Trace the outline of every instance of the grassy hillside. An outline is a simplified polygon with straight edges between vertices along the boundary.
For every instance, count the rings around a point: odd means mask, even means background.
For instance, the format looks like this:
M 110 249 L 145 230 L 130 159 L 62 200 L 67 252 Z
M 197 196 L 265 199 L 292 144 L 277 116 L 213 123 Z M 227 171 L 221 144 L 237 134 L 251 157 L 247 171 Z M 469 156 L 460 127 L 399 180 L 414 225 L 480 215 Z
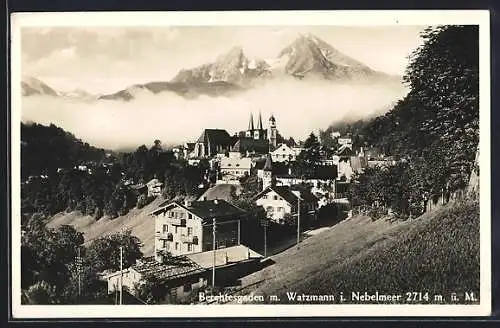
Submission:
M 342 222 L 333 228 L 306 239 L 299 250 L 294 247 L 272 258 L 276 263 L 243 279 L 243 286 L 253 286 L 248 290 L 253 290 L 256 295 L 278 295 L 282 303 L 287 303 L 286 292 L 292 292 L 310 294 L 344 294 L 350 296 L 351 292 L 386 293 L 427 292 L 431 295 L 438 293 L 445 296 L 445 301 L 449 302 L 451 293 L 456 292 L 464 300 L 463 293 L 467 291 L 479 296 L 479 210 L 477 204 L 456 204 L 424 215 L 417 219 L 391 223 L 385 219 L 373 222 L 368 217 L 356 217 Z
M 140 210 L 135 208 L 125 215 L 114 219 L 103 218 L 96 221 L 93 217 L 83 215 L 78 212 L 62 213 L 56 215 L 46 224 L 50 229 L 62 225 L 71 225 L 78 231 L 83 232 L 86 244 L 94 239 L 109 234 L 119 232 L 123 229 L 131 229 L 133 235 L 139 238 L 143 244 L 141 250 L 146 256 L 154 254 L 154 218 L 147 215 L 152 211 L 157 208 L 160 203 L 165 201 L 160 197 Z

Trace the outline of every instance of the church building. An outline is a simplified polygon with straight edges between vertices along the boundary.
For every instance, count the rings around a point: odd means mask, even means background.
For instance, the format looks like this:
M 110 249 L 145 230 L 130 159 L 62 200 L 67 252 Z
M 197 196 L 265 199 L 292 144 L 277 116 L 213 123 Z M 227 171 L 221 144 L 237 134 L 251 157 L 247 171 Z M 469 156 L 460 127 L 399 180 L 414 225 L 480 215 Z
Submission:
M 250 117 L 247 130 L 239 133 L 239 139 L 233 147 L 238 151 L 245 152 L 266 153 L 276 148 L 277 144 L 277 137 L 276 120 L 272 114 L 269 120 L 269 124 L 266 130 L 263 125 L 261 113 L 259 114 L 256 128 L 254 124 L 253 114 L 250 114 Z

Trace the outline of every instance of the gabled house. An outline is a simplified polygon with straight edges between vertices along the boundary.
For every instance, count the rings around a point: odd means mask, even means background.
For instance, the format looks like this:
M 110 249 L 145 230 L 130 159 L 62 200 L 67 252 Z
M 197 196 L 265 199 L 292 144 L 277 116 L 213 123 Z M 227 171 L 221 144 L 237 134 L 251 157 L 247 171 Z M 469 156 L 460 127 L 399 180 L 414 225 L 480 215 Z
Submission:
M 269 219 L 280 224 L 289 224 L 294 225 L 297 217 L 299 201 L 300 199 L 301 219 L 314 220 L 316 219 L 316 210 L 318 206 L 318 200 L 308 189 L 295 186 L 268 186 L 253 198 L 256 205 L 261 206 L 265 209 Z
M 220 161 L 220 166 L 221 180 L 228 182 L 233 181 L 239 181 L 239 178 L 250 175 L 250 173 L 252 166 L 252 162 L 251 158 L 243 157 L 244 158 L 227 157 L 223 157 Z
M 232 281 L 260 269 L 262 255 L 242 245 L 235 246 L 202 252 L 172 257 L 169 262 L 163 263 L 156 261 L 154 257 L 141 258 L 135 264 L 125 270 L 113 272 L 104 277 L 107 281 L 109 294 L 119 290 L 121 279 L 124 289 L 135 295 L 135 287 L 144 283 L 147 277 L 153 276 L 159 284 L 164 284 L 168 289 L 163 297 L 169 297 L 171 302 L 177 303 L 188 300 L 192 300 L 192 294 L 206 288 L 212 281 L 212 268 L 215 267 L 216 275 L 216 284 L 223 285 L 225 281 Z
M 288 146 L 284 143 L 281 143 L 283 144 L 278 145 L 275 150 L 271 152 L 271 155 L 273 162 L 292 162 L 296 160 L 297 154 L 296 150 L 295 150 Z
M 207 251 L 213 249 L 213 225 L 214 219 L 216 226 L 216 248 L 221 248 L 238 245 L 240 241 L 240 220 L 244 219 L 246 212 L 239 208 L 223 200 L 214 199 L 210 200 L 178 202 L 172 202 L 163 204 L 150 214 L 155 217 L 155 257 L 157 261 L 163 262 L 162 252 L 170 252 L 173 256 Z
M 162 190 L 163 184 L 162 182 L 155 178 L 146 183 L 148 197 L 156 197 L 160 195 Z

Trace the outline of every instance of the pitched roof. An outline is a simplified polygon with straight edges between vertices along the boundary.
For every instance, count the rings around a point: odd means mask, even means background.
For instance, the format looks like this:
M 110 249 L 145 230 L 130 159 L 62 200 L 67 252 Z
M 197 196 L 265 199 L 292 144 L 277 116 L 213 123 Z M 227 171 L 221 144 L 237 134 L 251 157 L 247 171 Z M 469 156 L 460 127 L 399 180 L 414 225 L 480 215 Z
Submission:
M 216 185 L 206 190 L 199 198 L 199 200 L 211 200 L 216 199 L 228 201 L 233 201 L 233 195 L 241 193 L 241 189 L 242 189 L 241 185 L 225 184 L 216 184 Z
M 353 155 L 353 152 L 351 147 L 349 146 L 344 144 L 338 149 L 337 153 L 338 155 L 347 156 Z
M 238 245 L 230 247 L 217 249 L 215 251 L 215 266 L 217 267 L 249 260 L 261 258 L 264 257 L 260 254 L 243 245 Z M 190 254 L 186 255 L 190 260 L 196 263 L 201 267 L 208 269 L 212 268 L 214 261 L 214 252 L 212 250 L 203 252 Z
M 255 195 L 253 199 L 255 200 L 259 198 L 263 195 L 268 193 L 270 191 L 274 191 L 286 201 L 290 204 L 296 204 L 299 197 L 302 201 L 310 202 L 317 201 L 317 199 L 308 189 L 304 187 L 304 188 L 296 186 L 292 187 L 288 186 L 270 186 Z M 293 191 L 297 191 L 301 194 L 298 197 Z
M 195 147 L 196 143 L 191 142 L 187 142 L 186 144 L 185 142 L 185 147 L 189 150 L 193 150 Z
M 220 145 L 228 146 L 230 145 L 232 140 L 230 136 L 226 130 L 220 129 L 205 129 L 201 135 L 198 139 L 197 143 L 208 143 Z
M 159 263 L 152 257 L 143 258 L 139 263 L 132 266 L 131 268 L 142 275 L 153 275 L 161 281 L 169 280 L 203 272 L 206 270 L 195 262 L 185 256 L 175 257 L 176 263 L 174 264 Z
M 235 143 L 233 145 L 231 149 L 233 151 L 237 151 L 241 153 L 250 152 L 263 153 L 267 153 L 267 152 L 269 148 L 269 141 L 267 140 L 256 140 L 252 138 L 243 137 L 239 137 Z
M 312 193 L 308 187 L 299 185 L 295 185 L 291 187 L 291 190 L 299 191 L 301 199 L 302 199 L 307 202 L 317 202 L 318 200 L 318 198 Z
M 151 214 L 155 215 L 176 206 L 183 208 L 195 215 L 203 220 L 215 218 L 218 220 L 230 219 L 241 216 L 247 212 L 235 206 L 224 200 L 218 199 L 213 200 L 209 200 L 193 201 L 186 205 L 179 202 L 172 202 L 166 205 L 161 206 L 152 212 Z

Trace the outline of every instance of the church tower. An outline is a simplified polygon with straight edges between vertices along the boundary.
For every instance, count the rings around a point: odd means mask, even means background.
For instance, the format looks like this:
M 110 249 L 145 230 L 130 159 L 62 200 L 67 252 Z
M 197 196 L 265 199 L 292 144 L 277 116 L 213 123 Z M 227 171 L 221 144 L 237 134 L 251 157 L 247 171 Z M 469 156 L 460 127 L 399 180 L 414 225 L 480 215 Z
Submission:
M 271 116 L 269 119 L 268 136 L 270 147 L 272 147 L 272 149 L 276 148 L 277 144 L 277 136 L 276 121 L 273 115 L 271 115 Z
M 248 123 L 248 128 L 245 135 L 246 137 L 251 138 L 253 136 L 254 130 L 253 114 L 251 112 L 250 116 L 249 125 Z
M 254 130 L 254 134 L 253 136 L 255 140 L 259 140 L 264 138 L 264 131 L 262 121 L 261 113 L 259 111 L 259 115 L 257 125 L 257 129 Z

